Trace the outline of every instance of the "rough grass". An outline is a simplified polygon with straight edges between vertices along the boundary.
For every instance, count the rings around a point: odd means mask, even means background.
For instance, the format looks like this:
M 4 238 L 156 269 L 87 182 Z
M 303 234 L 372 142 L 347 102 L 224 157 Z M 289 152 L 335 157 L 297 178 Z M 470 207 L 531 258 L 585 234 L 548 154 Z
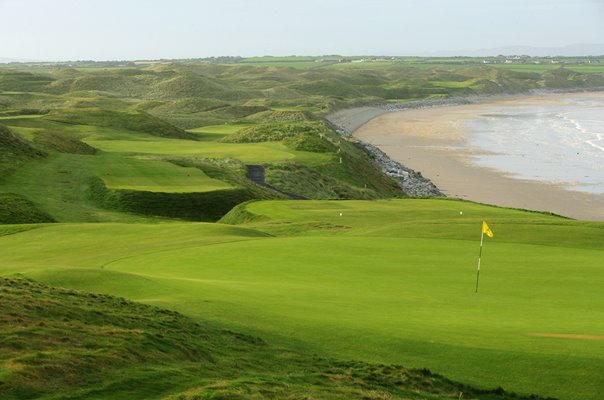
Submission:
M 34 134 L 33 141 L 37 146 L 47 151 L 54 151 L 62 153 L 79 154 L 91 155 L 96 154 L 97 150 L 93 147 L 83 142 L 78 138 L 65 134 L 46 132 L 38 132 Z
M 257 125 L 245 128 L 235 133 L 224 138 L 220 141 L 227 143 L 245 143 L 254 142 L 281 141 L 287 138 L 300 134 L 311 134 L 318 135 L 328 133 L 328 128 L 322 123 L 310 123 L 270 123 Z
M 49 120 L 71 124 L 84 125 L 89 125 L 134 131 L 138 131 L 161 137 L 168 137 L 182 139 L 191 139 L 193 137 L 182 130 L 146 113 L 140 112 L 127 112 L 113 111 L 101 109 L 68 109 L 52 111 L 44 117 Z
M 91 194 L 97 204 L 107 209 L 152 216 L 174 218 L 195 221 L 217 221 L 238 204 L 257 198 L 254 192 L 243 188 L 215 189 L 203 192 L 176 192 L 172 193 L 137 190 L 117 189 L 108 189 L 100 179 L 92 179 L 90 185 Z
M 45 153 L 33 147 L 18 136 L 5 126 L 0 125 L 0 180 L 3 180 L 8 175 L 16 170 L 27 161 L 45 156 Z
M 283 191 L 299 194 L 310 198 L 321 199 L 348 199 L 352 198 L 363 199 L 372 199 L 379 198 L 380 194 L 373 190 L 365 188 L 360 188 L 333 178 L 331 176 L 322 174 L 315 169 L 307 167 L 297 163 L 292 162 L 288 163 L 270 164 L 266 166 L 266 172 L 267 182 Z
M 53 218 L 46 213 L 41 211 L 30 201 L 18 195 L 10 193 L 0 193 L 0 224 L 20 224 L 41 223 L 54 222 Z
M 358 362 L 341 362 L 304 356 L 269 345 L 258 338 L 198 323 L 178 313 L 129 301 L 122 298 L 58 288 L 29 280 L 14 278 L 0 278 L 0 335 L 4 348 L 0 356 L 0 396 L 7 400 L 27 399 L 86 398 L 142 399 L 259 398 L 279 398 L 304 395 L 316 398 L 407 398 L 452 399 L 460 392 L 477 399 L 523 399 L 500 389 L 485 391 L 454 382 L 425 370 L 411 370 L 395 365 L 375 365 Z

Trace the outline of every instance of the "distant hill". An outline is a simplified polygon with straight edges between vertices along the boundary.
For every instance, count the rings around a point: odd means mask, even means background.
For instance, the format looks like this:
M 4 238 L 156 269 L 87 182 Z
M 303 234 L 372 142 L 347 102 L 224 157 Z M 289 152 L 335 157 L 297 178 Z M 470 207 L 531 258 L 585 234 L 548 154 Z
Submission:
M 509 46 L 485 49 L 471 50 L 460 50 L 431 52 L 420 55 L 427 56 L 458 56 L 481 57 L 504 55 L 526 55 L 539 57 L 556 56 L 565 56 L 569 57 L 584 56 L 597 56 L 604 55 L 604 43 L 598 44 L 574 44 L 558 47 L 537 47 L 520 45 L 514 46 Z
M 42 60 L 26 59 L 16 58 L 0 57 L 0 63 L 22 62 L 39 62 Z

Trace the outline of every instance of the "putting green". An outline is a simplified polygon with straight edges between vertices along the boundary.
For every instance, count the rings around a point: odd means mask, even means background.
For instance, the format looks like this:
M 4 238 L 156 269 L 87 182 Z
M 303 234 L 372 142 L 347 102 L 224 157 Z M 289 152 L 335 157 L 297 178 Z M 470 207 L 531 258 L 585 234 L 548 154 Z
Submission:
M 311 165 L 326 163 L 332 159 L 333 154 L 292 151 L 280 142 L 246 143 L 224 143 L 166 139 L 152 139 L 150 140 L 85 140 L 90 145 L 106 152 L 144 154 L 167 156 L 205 157 L 216 158 L 234 158 L 247 163 L 262 163 L 297 159 Z
M 509 390 L 572 399 L 597 399 L 604 388 L 604 341 L 584 338 L 604 333 L 604 297 L 600 295 L 604 282 L 604 224 L 569 220 L 553 216 L 447 200 L 394 200 L 369 202 L 359 201 L 252 202 L 245 209 L 252 222 L 240 227 L 217 224 L 145 224 L 54 225 L 0 237 L 0 274 L 21 273 L 57 285 L 110 293 L 175 309 L 197 318 L 217 322 L 295 349 L 339 358 L 389 362 L 430 369 L 461 381 L 485 387 L 502 386 Z M 474 293 L 477 254 L 482 219 L 487 219 L 496 236 L 485 241 L 479 294 Z
M 114 189 L 125 189 L 158 192 L 174 193 L 197 192 L 205 192 L 233 188 L 229 184 L 209 177 L 199 169 L 180 167 L 165 161 L 121 157 L 112 162 L 98 163 L 97 172 L 98 176 L 102 178 L 108 187 Z
M 200 141 L 216 141 L 222 138 L 237 132 L 242 129 L 246 127 L 252 126 L 252 124 L 224 124 L 218 125 L 205 126 L 198 128 L 188 130 L 188 132 L 198 135 Z

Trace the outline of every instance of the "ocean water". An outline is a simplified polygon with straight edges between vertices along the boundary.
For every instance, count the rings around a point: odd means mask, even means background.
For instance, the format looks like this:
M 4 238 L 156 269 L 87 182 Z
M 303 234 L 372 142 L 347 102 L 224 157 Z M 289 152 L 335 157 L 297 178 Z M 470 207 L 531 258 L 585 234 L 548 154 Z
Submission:
M 497 106 L 483 113 L 477 119 L 466 121 L 466 126 L 469 130 L 469 146 L 485 151 L 489 154 L 473 157 L 472 162 L 479 166 L 490 167 L 505 171 L 517 178 L 550 182 L 560 185 L 568 189 L 604 195 L 604 95 L 600 96 L 562 95 L 557 99 L 561 104 L 547 104 L 512 106 Z

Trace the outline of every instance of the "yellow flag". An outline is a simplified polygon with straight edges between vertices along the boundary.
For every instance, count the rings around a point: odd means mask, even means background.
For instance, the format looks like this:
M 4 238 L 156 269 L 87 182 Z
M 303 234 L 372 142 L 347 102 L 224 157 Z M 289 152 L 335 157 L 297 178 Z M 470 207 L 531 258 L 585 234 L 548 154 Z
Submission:
M 487 236 L 491 238 L 494 236 L 493 233 L 485 221 L 483 221 L 482 230 L 483 233 L 487 235 Z

